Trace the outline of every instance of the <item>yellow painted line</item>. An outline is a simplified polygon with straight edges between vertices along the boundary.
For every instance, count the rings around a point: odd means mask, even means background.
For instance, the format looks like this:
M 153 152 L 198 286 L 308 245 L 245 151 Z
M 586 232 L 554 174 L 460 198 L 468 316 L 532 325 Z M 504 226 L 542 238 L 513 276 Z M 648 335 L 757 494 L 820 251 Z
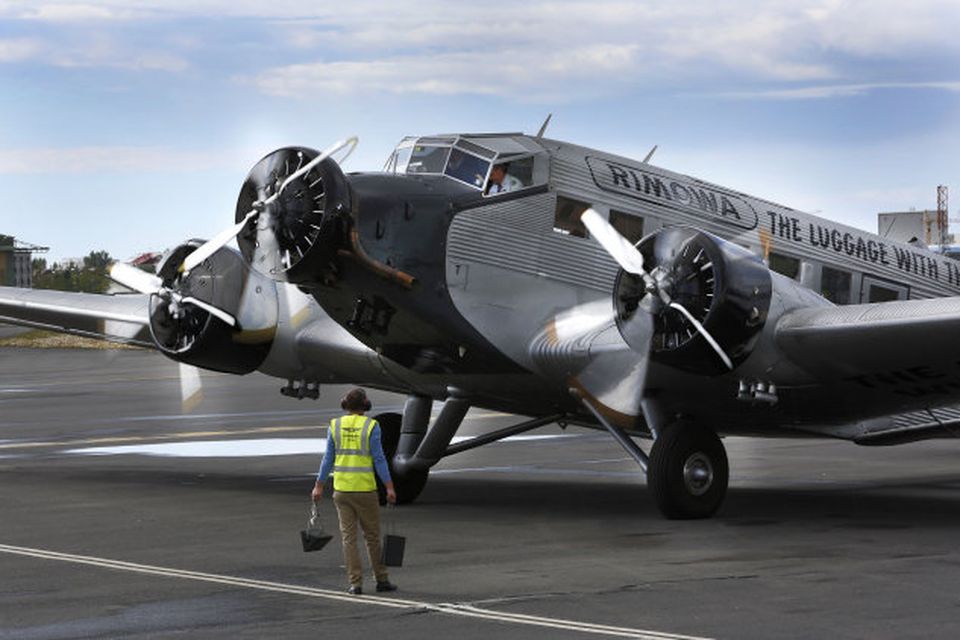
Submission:
M 128 562 L 96 557 L 63 553 L 40 549 L 0 544 L 0 553 L 97 567 L 142 574 L 176 578 L 257 590 L 352 603 L 358 605 L 433 612 L 446 615 L 487 620 L 502 623 L 581 632 L 597 635 L 645 640 L 707 640 L 698 637 L 647 630 L 577 621 L 573 620 L 504 612 L 476 607 L 466 603 L 434 603 L 392 597 L 370 596 L 352 596 L 338 591 L 217 574 L 199 572 Z

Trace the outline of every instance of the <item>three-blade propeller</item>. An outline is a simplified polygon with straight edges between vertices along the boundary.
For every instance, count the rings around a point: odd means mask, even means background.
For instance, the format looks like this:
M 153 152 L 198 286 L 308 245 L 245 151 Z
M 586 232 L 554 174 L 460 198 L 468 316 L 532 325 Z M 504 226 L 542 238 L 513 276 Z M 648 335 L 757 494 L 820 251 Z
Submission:
M 346 152 L 338 159 L 341 164 L 353 151 L 359 141 L 355 135 L 334 144 L 323 151 L 316 157 L 286 178 L 272 195 L 264 200 L 255 202 L 252 210 L 247 213 L 242 220 L 219 233 L 187 256 L 180 267 L 181 273 L 188 273 L 222 247 L 235 238 L 252 219 L 257 219 L 261 213 L 272 203 L 279 198 L 287 186 L 302 176 L 307 174 L 323 161 L 345 148 Z
M 115 281 L 129 288 L 144 294 L 156 295 L 176 305 L 191 304 L 196 306 L 219 318 L 230 326 L 236 326 L 236 319 L 229 313 L 193 296 L 184 296 L 170 287 L 165 285 L 161 278 L 125 263 L 117 262 L 110 266 L 109 277 Z
M 701 323 L 681 304 L 671 299 L 668 291 L 648 272 L 644 268 L 644 259 L 640 251 L 617 231 L 604 217 L 591 208 L 582 214 L 581 219 L 591 234 L 626 272 L 639 276 L 643 281 L 648 295 L 656 295 L 665 306 L 678 312 L 691 324 L 717 354 L 729 371 L 734 368 L 731 360 L 720 345 Z M 633 344 L 645 344 L 648 353 L 654 332 L 652 315 L 645 311 L 642 304 L 621 327 L 622 331 L 631 333 Z

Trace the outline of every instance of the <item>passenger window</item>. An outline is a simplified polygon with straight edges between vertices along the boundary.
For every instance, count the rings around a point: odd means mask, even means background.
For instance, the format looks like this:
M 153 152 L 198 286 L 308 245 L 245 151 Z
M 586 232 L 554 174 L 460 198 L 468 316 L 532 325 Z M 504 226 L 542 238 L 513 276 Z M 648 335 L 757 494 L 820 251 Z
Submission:
M 836 304 L 849 304 L 851 301 L 852 276 L 849 272 L 833 269 L 824 265 L 821 272 L 821 292 L 824 297 Z
M 609 223 L 624 237 L 634 245 L 642 239 L 644 232 L 644 218 L 642 217 L 615 210 L 611 210 L 609 214 Z
M 768 266 L 773 271 L 781 274 L 793 280 L 797 280 L 800 273 L 800 261 L 799 259 L 772 252 L 768 255 Z
M 899 299 L 899 292 L 893 289 L 874 284 L 870 286 L 868 301 L 869 303 L 894 301 Z
M 554 230 L 558 232 L 583 238 L 587 237 L 588 233 L 580 218 L 580 217 L 591 205 L 583 202 L 561 196 L 558 196 L 557 201 L 554 226 Z

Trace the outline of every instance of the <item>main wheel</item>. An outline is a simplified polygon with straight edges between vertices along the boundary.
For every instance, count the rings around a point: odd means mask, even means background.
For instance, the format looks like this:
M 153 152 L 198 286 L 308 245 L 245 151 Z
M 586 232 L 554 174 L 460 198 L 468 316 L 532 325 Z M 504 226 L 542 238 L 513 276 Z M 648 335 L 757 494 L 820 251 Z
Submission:
M 673 519 L 692 519 L 709 517 L 715 513 L 724 499 L 728 483 L 729 473 L 728 461 L 723 444 L 714 431 L 698 425 L 689 423 L 676 423 L 663 430 L 652 446 L 647 474 L 647 483 L 663 516 Z
M 373 417 L 380 424 L 381 436 L 381 443 L 390 468 L 391 476 L 393 480 L 398 504 L 407 504 L 413 502 L 419 495 L 425 487 L 430 470 L 414 471 L 401 474 L 395 470 L 393 460 L 399 444 L 402 421 L 402 415 L 398 413 L 383 413 Z M 386 488 L 377 477 L 377 486 L 381 504 L 386 504 Z

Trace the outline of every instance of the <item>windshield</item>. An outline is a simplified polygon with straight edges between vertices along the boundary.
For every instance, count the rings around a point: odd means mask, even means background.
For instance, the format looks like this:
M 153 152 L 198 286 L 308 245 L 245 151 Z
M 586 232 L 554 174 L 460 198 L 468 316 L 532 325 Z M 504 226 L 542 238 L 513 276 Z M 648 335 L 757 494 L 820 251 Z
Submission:
M 413 147 L 406 169 L 406 173 L 443 173 L 444 168 L 451 148 L 447 146 L 417 145 Z
M 451 152 L 445 174 L 451 177 L 475 187 L 482 188 L 489 168 L 490 162 L 455 147 Z
M 511 136 L 499 137 L 481 137 L 470 139 L 460 136 L 440 136 L 427 137 L 405 137 L 396 147 L 385 164 L 384 171 L 396 174 L 421 175 L 442 175 L 481 191 L 488 196 L 531 187 L 546 182 L 546 164 L 537 160 L 540 155 L 535 150 L 527 148 Z

